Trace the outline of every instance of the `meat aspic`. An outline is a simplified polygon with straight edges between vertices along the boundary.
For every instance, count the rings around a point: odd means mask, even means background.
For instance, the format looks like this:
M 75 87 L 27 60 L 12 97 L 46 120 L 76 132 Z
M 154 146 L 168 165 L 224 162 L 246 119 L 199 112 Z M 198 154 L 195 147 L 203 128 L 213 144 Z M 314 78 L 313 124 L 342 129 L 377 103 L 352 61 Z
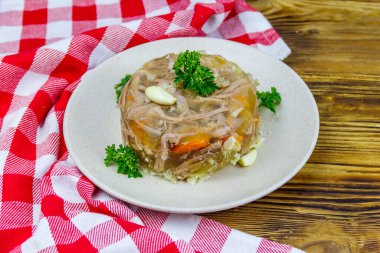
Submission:
M 174 83 L 175 74 L 172 68 L 178 55 L 172 53 L 160 58 L 154 59 L 144 64 L 142 68 L 136 71 L 121 93 L 119 104 L 121 111 L 121 119 L 123 139 L 124 143 L 132 147 L 139 156 L 144 167 L 154 174 L 160 175 L 172 180 L 197 180 L 208 176 L 229 163 L 236 163 L 240 156 L 246 154 L 257 138 L 259 122 L 258 105 L 256 94 L 257 81 L 254 80 L 237 65 L 218 55 L 212 55 L 202 54 L 201 64 L 211 69 L 215 77 L 215 82 L 219 89 L 208 97 L 201 97 L 191 91 L 182 89 Z M 153 85 L 161 87 L 177 99 L 176 103 L 172 105 L 160 105 L 150 101 L 144 92 L 146 88 Z

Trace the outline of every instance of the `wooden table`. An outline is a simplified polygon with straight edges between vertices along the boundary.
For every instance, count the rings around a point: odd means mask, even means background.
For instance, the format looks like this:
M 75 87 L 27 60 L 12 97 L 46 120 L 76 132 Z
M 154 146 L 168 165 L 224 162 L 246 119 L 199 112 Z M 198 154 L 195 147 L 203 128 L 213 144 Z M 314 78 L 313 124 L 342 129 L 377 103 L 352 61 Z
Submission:
M 305 80 L 314 95 L 320 112 L 320 132 L 317 146 L 305 167 L 288 183 L 273 193 L 255 202 L 231 210 L 205 215 L 231 227 L 252 234 L 295 246 L 309 252 L 380 252 L 380 1 L 372 0 L 362 1 L 260 0 L 248 2 L 264 14 L 288 44 L 293 52 L 284 62 L 290 66 Z

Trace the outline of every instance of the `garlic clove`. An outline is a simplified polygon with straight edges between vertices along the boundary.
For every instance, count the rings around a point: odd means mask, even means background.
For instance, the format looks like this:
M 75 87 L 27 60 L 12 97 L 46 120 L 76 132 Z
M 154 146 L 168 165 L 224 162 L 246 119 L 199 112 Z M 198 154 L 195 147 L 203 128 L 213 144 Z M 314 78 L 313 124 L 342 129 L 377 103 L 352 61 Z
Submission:
M 224 142 L 223 146 L 225 150 L 231 150 L 235 147 L 236 141 L 236 139 L 232 136 L 230 137 Z
M 240 108 L 234 110 L 231 114 L 232 117 L 237 117 L 244 109 L 244 107 L 240 107 Z
M 163 105 L 172 105 L 177 102 L 176 101 L 177 99 L 169 93 L 160 87 L 156 86 L 151 86 L 147 88 L 146 87 L 145 94 L 149 99 L 158 104 Z
M 255 161 L 257 156 L 257 151 L 253 149 L 254 150 L 252 150 L 248 153 L 240 158 L 239 163 L 240 164 L 243 166 L 248 166 L 252 165 Z
M 257 139 L 255 141 L 251 146 L 250 148 L 252 149 L 255 148 L 253 149 L 258 149 L 263 143 L 265 140 L 265 138 L 259 135 Z

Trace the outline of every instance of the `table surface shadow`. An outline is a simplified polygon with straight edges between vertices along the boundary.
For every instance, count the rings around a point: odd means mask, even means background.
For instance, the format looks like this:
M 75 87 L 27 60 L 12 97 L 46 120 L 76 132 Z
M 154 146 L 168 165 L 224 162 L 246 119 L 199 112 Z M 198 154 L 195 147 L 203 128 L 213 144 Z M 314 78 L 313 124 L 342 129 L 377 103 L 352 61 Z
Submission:
M 317 145 L 309 161 L 295 177 L 282 187 L 271 194 L 256 201 L 237 208 L 215 213 L 205 214 L 205 216 L 247 233 L 292 245 L 308 252 L 380 252 L 380 1 L 352 1 L 266 0 L 248 1 L 248 3 L 264 14 L 287 43 L 292 50 L 292 54 L 284 61 L 302 77 L 311 90 L 317 102 L 320 115 L 320 132 Z

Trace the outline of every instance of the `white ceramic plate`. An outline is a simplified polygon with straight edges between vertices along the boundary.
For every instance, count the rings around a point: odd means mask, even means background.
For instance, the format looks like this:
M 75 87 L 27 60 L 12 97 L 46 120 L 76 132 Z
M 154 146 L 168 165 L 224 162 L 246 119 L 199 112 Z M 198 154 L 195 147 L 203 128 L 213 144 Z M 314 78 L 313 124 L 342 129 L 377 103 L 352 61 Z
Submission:
M 248 46 L 224 40 L 205 38 L 177 38 L 153 42 L 134 47 L 115 56 L 103 63 L 84 77 L 72 96 L 67 107 L 64 119 L 64 137 L 71 156 L 84 174 L 99 187 L 110 194 L 129 203 L 156 210 L 179 213 L 200 213 L 218 211 L 242 205 L 262 197 L 277 189 L 294 176 L 303 166 L 310 156 L 316 143 L 319 129 L 319 116 L 315 101 L 309 89 L 297 74 L 282 62 Z M 103 160 L 105 156 L 105 148 L 108 144 L 121 144 L 120 112 L 116 105 L 114 87 L 126 73 L 133 73 L 148 60 L 173 52 L 177 53 L 186 50 L 203 50 L 209 54 L 219 54 L 236 63 L 244 70 L 252 74 L 261 83 L 257 90 L 267 90 L 274 85 L 281 93 L 283 101 L 276 116 L 266 109 L 260 110 L 262 115 L 262 126 L 261 131 L 267 138 L 258 151 L 258 158 L 253 166 L 246 168 L 227 166 L 203 182 L 193 185 L 182 182 L 175 184 L 158 177 L 147 175 L 138 179 L 129 179 L 126 175 L 116 174 L 116 167 L 105 167 Z

